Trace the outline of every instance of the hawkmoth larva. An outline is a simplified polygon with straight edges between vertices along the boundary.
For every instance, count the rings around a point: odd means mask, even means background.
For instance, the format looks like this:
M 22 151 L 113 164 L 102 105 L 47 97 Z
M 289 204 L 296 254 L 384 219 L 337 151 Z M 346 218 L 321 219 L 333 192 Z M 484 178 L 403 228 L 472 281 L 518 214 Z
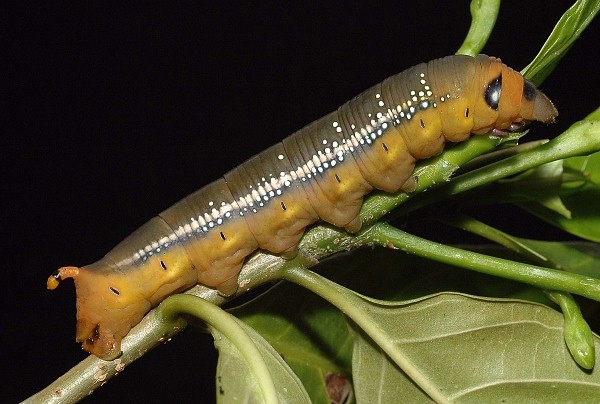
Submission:
M 183 199 L 143 225 L 97 262 L 81 268 L 62 267 L 48 279 L 48 287 L 54 290 L 62 279 L 74 278 L 77 292 L 77 338 L 88 351 L 104 359 L 111 359 L 119 354 L 122 339 L 151 308 L 170 295 L 201 283 L 228 295 L 236 292 L 238 275 L 245 258 L 258 247 L 288 257 L 293 256 L 306 226 L 321 219 L 353 233 L 361 228 L 359 212 L 364 195 L 375 189 L 391 192 L 414 189 L 412 174 L 415 161 L 439 154 L 447 141 L 459 142 L 474 134 L 494 132 L 499 134 L 519 128 L 530 121 L 552 122 L 558 113 L 547 97 L 519 74 L 496 58 L 480 55 L 476 57 L 452 56 L 417 65 L 389 78 L 365 91 L 333 112 L 317 120 L 230 171 L 221 178 Z

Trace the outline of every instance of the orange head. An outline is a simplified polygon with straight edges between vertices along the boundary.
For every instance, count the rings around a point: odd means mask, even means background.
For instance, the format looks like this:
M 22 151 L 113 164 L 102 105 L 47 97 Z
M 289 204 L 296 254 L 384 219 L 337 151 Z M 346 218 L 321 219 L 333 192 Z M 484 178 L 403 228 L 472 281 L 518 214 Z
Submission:
M 527 80 L 519 73 L 504 64 L 498 58 L 490 58 L 490 63 L 486 74 L 484 91 L 482 97 L 486 107 L 497 113 L 495 122 L 488 128 L 497 133 L 502 134 L 507 130 L 512 131 L 519 129 L 531 121 L 538 121 L 546 123 L 553 123 L 558 114 L 557 110 L 547 96 L 537 89 L 534 84 Z

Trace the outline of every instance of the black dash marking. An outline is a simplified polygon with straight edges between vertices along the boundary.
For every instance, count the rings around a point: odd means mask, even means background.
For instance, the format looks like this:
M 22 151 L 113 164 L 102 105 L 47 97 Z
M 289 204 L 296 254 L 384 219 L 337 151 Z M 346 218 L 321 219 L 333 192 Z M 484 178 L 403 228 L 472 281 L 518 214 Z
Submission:
M 465 118 L 468 118 L 469 117 L 469 113 L 470 113 L 468 106 L 465 110 Z
M 423 128 L 425 128 L 425 124 L 423 120 L 421 119 L 419 119 L 419 121 L 421 128 L 425 129 Z
M 118 289 L 111 286 L 109 288 L 112 293 L 118 296 L 120 295 L 120 291 Z
M 387 152 L 389 152 L 388 146 L 384 143 L 382 143 L 382 145 L 383 149 Z
M 341 180 L 339 176 L 337 175 L 339 174 L 335 174 L 335 177 L 338 183 L 341 183 Z
M 220 232 L 220 235 L 223 241 L 227 240 L 226 239 L 226 238 L 223 232 Z
M 282 210 L 286 211 L 287 209 L 287 208 L 284 202 L 283 201 L 280 203 Z
M 160 260 L 160 264 L 163 269 L 163 270 L 167 270 L 167 267 L 165 263 L 163 262 L 165 261 Z

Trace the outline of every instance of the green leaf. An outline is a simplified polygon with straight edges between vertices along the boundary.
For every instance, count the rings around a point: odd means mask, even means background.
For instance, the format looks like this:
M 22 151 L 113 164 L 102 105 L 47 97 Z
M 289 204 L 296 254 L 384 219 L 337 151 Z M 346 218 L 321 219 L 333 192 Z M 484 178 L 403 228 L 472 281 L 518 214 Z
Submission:
M 249 303 L 234 309 L 231 312 L 260 333 L 279 353 L 302 381 L 312 401 L 317 402 L 329 401 L 327 379 L 330 375 L 349 376 L 351 372 L 351 358 L 352 346 L 344 318 L 335 307 L 326 304 L 316 295 L 308 293 L 299 293 L 298 289 L 288 284 L 280 284 Z
M 443 373 L 443 369 L 433 369 L 427 364 L 429 357 L 423 353 L 432 340 L 419 335 L 419 328 L 431 326 L 442 335 L 453 334 L 453 329 L 459 328 L 456 334 L 464 334 L 473 329 L 478 330 L 482 328 L 481 317 L 491 319 L 490 329 L 499 328 L 497 323 L 513 325 L 503 315 L 514 319 L 516 314 L 522 312 L 515 306 L 509 306 L 509 310 L 503 310 L 503 306 L 483 309 L 475 307 L 467 307 L 463 310 L 452 307 L 452 302 L 445 301 L 439 304 L 442 315 L 438 318 L 427 312 L 415 318 L 403 318 L 404 307 L 412 303 L 396 304 L 376 300 L 359 295 L 311 272 L 297 267 L 291 267 L 286 270 L 285 278 L 296 283 L 325 298 L 346 314 L 404 373 L 428 395 L 436 401 L 448 401 L 451 388 L 435 379 L 431 379 L 433 374 Z M 507 344 L 491 344 L 486 352 L 475 352 L 477 367 L 488 367 L 516 374 L 516 376 L 507 376 L 512 383 L 520 382 L 519 373 L 514 373 L 513 366 L 522 365 L 523 358 L 530 359 L 526 363 L 537 363 L 550 374 L 556 367 L 552 362 L 558 359 L 563 367 L 563 375 L 568 370 L 574 375 L 581 372 L 563 343 L 562 334 L 562 317 L 557 313 L 560 322 L 549 322 L 541 315 L 539 307 L 533 312 L 522 311 L 523 318 L 517 318 L 514 323 L 515 329 L 503 330 L 511 341 L 516 334 L 519 339 L 518 345 L 526 346 L 526 349 L 507 352 Z M 398 335 L 406 335 L 411 336 L 416 334 L 423 344 L 419 345 L 423 350 L 414 351 L 412 346 L 404 346 L 399 342 Z M 538 357 L 539 352 L 532 349 L 531 344 L 541 346 L 540 337 L 547 330 L 549 334 L 541 338 L 550 352 L 543 358 L 550 358 L 546 363 Z M 449 339 L 450 345 L 446 347 L 433 344 L 428 348 L 435 352 L 448 352 L 458 349 L 459 340 Z M 528 329 L 520 335 L 525 318 L 540 328 L 536 330 Z M 526 366 L 521 372 L 529 375 L 527 383 L 532 384 L 538 373 L 529 371 Z M 504 372 L 499 375 L 490 372 L 489 379 L 500 377 L 500 383 L 504 383 Z M 355 389 L 358 400 L 360 401 L 358 382 L 355 378 Z M 475 387 L 480 387 L 477 383 L 489 383 L 489 380 L 480 380 L 475 378 Z M 457 384 L 466 375 L 462 375 L 451 383 Z M 464 351 L 474 354 L 468 343 Z M 462 389 L 451 394 L 457 397 L 462 394 Z M 543 372 L 538 372 L 544 377 L 549 377 Z M 566 380 L 557 379 L 561 382 L 572 383 Z M 504 364 L 511 365 L 502 370 Z M 466 322 L 468 327 L 460 328 Z M 413 308 L 405 311 L 411 313 Z M 492 357 L 501 358 L 494 361 Z M 446 358 L 449 363 L 452 358 Z M 597 384 L 597 379 L 591 382 Z M 477 326 L 470 326 L 477 322 Z M 496 320 L 500 316 L 502 320 Z
M 529 170 L 511 179 L 500 181 L 501 187 L 506 195 L 510 198 L 520 198 L 530 203 L 539 205 L 567 218 L 571 218 L 571 213 L 564 205 L 559 195 L 559 191 L 562 183 L 563 165 L 562 160 L 556 161 L 544 164 Z
M 271 404 L 282 403 L 311 403 L 301 383 L 273 348 L 258 334 L 242 322 L 207 300 L 187 294 L 172 295 L 164 300 L 156 311 L 156 316 L 162 319 L 162 324 L 176 323 L 180 326 L 182 315 L 199 319 L 206 323 L 215 339 L 215 345 L 221 354 L 217 368 L 217 396 L 219 402 L 262 402 Z
M 523 202 L 518 205 L 540 218 L 570 233 L 591 241 L 600 242 L 600 151 L 587 156 L 579 157 L 572 157 L 564 160 L 565 173 L 571 174 L 564 177 L 559 191 L 559 196 L 566 209 L 570 212 L 570 216 L 566 216 L 535 202 Z
M 566 168 L 569 168 L 574 171 L 581 173 L 582 177 L 588 179 L 588 184 L 595 188 L 600 187 L 600 152 L 598 152 L 588 156 L 574 157 L 565 160 L 564 164 Z
M 592 332 L 581 312 L 578 304 L 571 294 L 553 290 L 545 290 L 546 295 L 555 303 L 559 305 L 563 313 L 565 321 L 564 328 L 564 335 L 565 341 L 575 361 L 582 367 L 586 369 L 592 369 L 595 364 L 595 353 Z M 554 261 L 544 254 L 543 250 L 536 248 L 536 243 L 531 240 L 518 238 L 494 228 L 467 216 L 461 214 L 443 217 L 443 221 L 493 241 L 516 253 L 527 261 L 557 269 L 565 269 L 564 263 L 560 260 Z M 560 246 L 561 243 L 552 243 Z
M 327 391 L 327 375 L 334 375 L 350 379 L 352 362 L 352 339 L 348 332 L 345 318 L 341 312 L 316 295 L 289 283 L 280 283 L 254 300 L 230 311 L 260 333 L 281 355 L 303 383 L 313 402 L 327 402 L 330 398 Z M 535 288 L 527 288 L 521 284 L 504 280 L 494 280 L 492 287 L 491 277 L 455 269 L 449 270 L 448 266 L 424 260 L 417 257 L 386 249 L 376 250 L 362 250 L 346 255 L 338 256 L 336 260 L 323 263 L 320 267 L 327 277 L 341 281 L 352 289 L 383 298 L 410 298 L 444 290 L 464 290 L 474 293 L 490 293 L 496 295 L 510 295 L 527 296 L 540 302 L 544 298 Z M 369 270 L 377 267 L 376 271 Z
M 327 398 L 323 375 L 330 371 L 339 372 L 341 368 L 349 370 L 351 343 L 342 314 L 321 299 L 292 285 L 284 283 L 234 311 L 266 337 L 282 355 L 303 382 L 313 402 L 326 402 Z M 352 289 L 379 296 L 395 297 L 404 299 L 443 290 L 459 290 L 496 296 L 521 296 L 541 300 L 540 292 L 524 285 L 458 269 L 391 250 L 361 250 L 324 265 L 323 270 L 329 278 L 338 279 Z M 358 396 L 358 384 L 379 382 L 384 387 L 377 397 L 397 397 L 396 392 L 401 388 L 407 403 L 424 397 L 420 390 L 415 388 L 411 380 L 395 381 L 396 364 L 384 365 L 388 358 L 375 346 L 376 356 L 383 366 L 390 366 L 392 370 L 385 369 L 382 378 L 372 378 L 375 373 L 365 368 L 361 375 L 353 374 L 353 382 Z M 409 321 L 390 312 L 389 324 L 383 324 L 376 314 L 380 310 L 386 313 L 385 307 L 360 297 L 360 305 L 365 305 L 369 317 L 380 327 L 386 327 L 391 341 L 399 335 L 411 336 L 416 323 L 423 327 L 436 326 L 441 320 L 431 317 L 429 312 L 423 311 Z M 513 344 L 521 346 L 536 343 L 534 339 L 549 340 L 547 348 L 556 357 L 562 358 L 560 364 L 564 367 L 569 360 L 576 368 L 562 340 L 562 319 L 558 329 L 540 326 L 549 336 L 534 335 L 533 339 L 528 332 L 516 336 Z M 491 321 L 507 306 L 504 301 L 472 298 L 484 301 L 489 309 L 483 310 L 473 306 L 459 310 L 449 307 L 446 313 L 448 323 L 455 324 L 472 317 L 472 321 Z M 521 365 L 520 374 L 528 371 L 537 358 L 532 350 L 529 356 L 519 353 L 511 362 L 515 368 Z M 432 345 L 430 354 L 448 349 L 464 350 L 464 356 L 472 354 L 467 340 L 449 341 L 449 348 Z M 541 319 L 538 311 L 522 315 L 536 325 Z M 584 245 L 578 245 L 577 250 L 582 252 L 573 260 L 580 262 L 586 257 Z M 494 363 L 486 365 L 480 357 L 471 361 L 479 366 L 495 366 Z M 479 252 L 497 252 L 498 248 L 478 247 Z M 502 329 L 504 334 L 512 332 L 510 327 L 520 327 L 518 322 Z M 522 391 L 515 389 L 511 398 L 521 398 Z M 495 355 L 501 358 L 505 345 L 500 345 Z M 542 307 L 542 312 L 548 311 L 561 318 L 554 310 Z M 589 269 L 598 264 L 588 258 Z M 565 378 L 562 383 L 579 383 Z M 568 250 L 564 250 L 567 257 L 572 253 Z M 439 324 L 439 331 L 444 328 L 445 324 Z M 549 244 L 548 249 L 558 250 Z M 524 382 L 513 386 L 523 386 Z
M 243 402 L 250 403 L 254 402 L 258 403 L 263 402 L 264 398 L 256 378 L 260 376 L 252 372 L 249 367 L 247 361 L 237 348 L 222 334 L 214 328 L 209 328 L 215 339 L 215 346 L 220 352 L 216 373 L 217 386 L 217 398 L 219 403 Z M 242 329 L 247 333 L 258 348 L 266 364 L 273 382 L 277 389 L 277 398 L 279 403 L 311 403 L 310 399 L 302 384 L 278 353 L 256 332 L 241 321 L 237 321 Z
M 569 401 L 592 402 L 600 395 L 600 371 L 584 372 L 572 361 L 562 341 L 562 315 L 548 307 L 528 302 L 481 298 L 459 294 L 443 293 L 390 307 L 371 307 L 370 314 L 380 326 L 393 336 L 394 349 L 402 352 L 408 360 L 408 365 L 416 368 L 421 379 L 417 381 L 420 387 L 438 391 L 444 401 L 477 402 L 495 402 L 502 398 L 512 401 L 564 402 Z M 407 380 L 407 376 L 381 352 L 378 346 L 357 328 L 355 332 L 356 341 L 353 368 L 357 402 L 377 399 L 381 402 L 396 402 L 400 400 L 408 402 L 426 402 L 428 397 L 412 385 L 416 380 Z M 600 345 L 600 339 L 595 336 L 596 350 Z
M 574 5 L 565 12 L 557 24 L 534 60 L 522 71 L 524 76 L 539 86 L 554 69 L 558 63 L 566 54 L 573 44 L 593 19 L 600 9 L 600 2 L 597 0 L 578 0 Z
M 375 343 L 358 328 L 354 327 L 352 334 L 354 338 L 353 371 L 353 378 L 356 384 L 357 402 L 368 402 L 393 403 L 397 402 L 418 403 L 430 403 L 435 402 L 426 394 L 403 372 L 389 358 Z

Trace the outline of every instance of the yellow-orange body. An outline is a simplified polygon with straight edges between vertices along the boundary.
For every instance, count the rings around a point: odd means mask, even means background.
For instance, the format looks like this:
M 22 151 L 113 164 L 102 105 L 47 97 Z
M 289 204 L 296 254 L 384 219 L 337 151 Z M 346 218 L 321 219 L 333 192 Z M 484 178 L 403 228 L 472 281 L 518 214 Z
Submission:
M 391 192 L 414 189 L 413 172 L 415 161 L 439 154 L 447 141 L 464 141 L 472 133 L 503 132 L 515 129 L 532 120 L 552 122 L 558 114 L 547 97 L 498 59 L 482 55 L 477 57 L 452 56 L 417 65 L 370 88 L 331 113 L 305 127 L 229 172 L 225 176 L 183 199 L 151 220 L 124 240 L 98 262 L 81 268 L 63 267 L 48 279 L 48 287 L 54 289 L 62 279 L 73 277 L 77 290 L 77 338 L 88 351 L 102 358 L 111 359 L 119 355 L 121 340 L 144 315 L 167 296 L 201 283 L 228 295 L 236 292 L 238 275 L 245 258 L 257 248 L 292 257 L 306 226 L 320 219 L 352 232 L 357 231 L 361 225 L 358 215 L 364 195 L 375 189 Z

